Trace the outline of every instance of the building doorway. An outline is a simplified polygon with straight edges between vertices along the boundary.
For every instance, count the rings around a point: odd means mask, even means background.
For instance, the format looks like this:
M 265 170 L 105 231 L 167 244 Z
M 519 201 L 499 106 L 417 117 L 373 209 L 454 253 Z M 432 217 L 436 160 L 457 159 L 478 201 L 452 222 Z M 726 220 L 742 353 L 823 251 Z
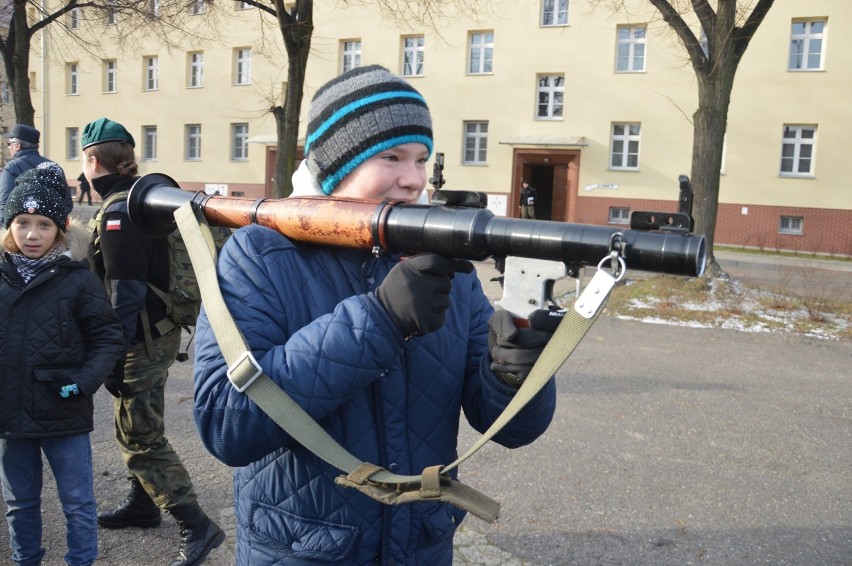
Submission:
M 536 219 L 566 222 L 575 222 L 578 193 L 580 149 L 515 148 L 514 152 L 513 165 L 513 177 L 510 213 L 512 217 L 520 217 L 520 211 L 518 206 L 522 181 L 526 179 L 529 184 L 538 190 L 538 203 L 536 207 Z
M 553 213 L 552 209 L 554 184 L 554 165 L 535 165 L 529 167 L 529 177 L 525 176 L 525 180 L 537 190 L 536 215 L 536 219 L 543 220 L 551 220 Z

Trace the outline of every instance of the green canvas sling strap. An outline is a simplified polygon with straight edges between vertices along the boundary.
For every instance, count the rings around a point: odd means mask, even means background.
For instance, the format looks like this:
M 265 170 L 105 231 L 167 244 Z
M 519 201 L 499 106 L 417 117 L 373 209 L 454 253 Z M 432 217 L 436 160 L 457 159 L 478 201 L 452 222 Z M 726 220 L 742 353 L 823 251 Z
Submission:
M 600 268 L 606 260 L 617 261 L 607 256 L 601 263 L 597 272 L 583 294 L 568 311 L 523 384 L 505 410 L 474 446 L 449 466 L 436 465 L 425 469 L 421 475 L 406 476 L 393 474 L 381 467 L 358 459 L 339 444 L 279 386 L 263 372 L 250 351 L 223 298 L 216 273 L 216 249 L 205 219 L 187 202 L 175 212 L 176 223 L 185 241 L 201 287 L 202 301 L 216 339 L 228 366 L 227 376 L 237 390 L 246 394 L 285 431 L 295 440 L 330 465 L 345 473 L 335 480 L 340 485 L 354 488 L 380 502 L 392 505 L 423 501 L 443 501 L 465 510 L 486 521 L 493 522 L 498 518 L 500 506 L 498 502 L 449 476 L 450 472 L 482 447 L 540 391 L 576 347 L 596 319 L 617 279 Z M 623 261 L 619 259 L 622 276 L 624 271 Z

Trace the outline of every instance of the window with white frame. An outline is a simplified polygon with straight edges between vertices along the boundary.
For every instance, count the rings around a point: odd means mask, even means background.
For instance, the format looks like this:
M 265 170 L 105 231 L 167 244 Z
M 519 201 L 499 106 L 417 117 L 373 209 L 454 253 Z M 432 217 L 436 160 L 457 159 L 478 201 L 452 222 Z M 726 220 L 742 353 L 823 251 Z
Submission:
M 791 38 L 788 69 L 792 71 L 811 71 L 823 69 L 823 50 L 827 20 L 823 19 L 792 21 Z
M 70 95 L 79 95 L 79 64 L 75 62 L 66 64 L 66 92 Z
M 11 103 L 11 99 L 9 83 L 6 81 L 2 81 L 0 84 L 0 100 L 3 104 L 7 104 Z
M 779 233 L 786 234 L 795 234 L 799 235 L 803 234 L 803 217 L 791 216 L 780 216 Z
M 81 13 L 80 8 L 72 8 L 68 13 L 67 20 L 69 29 L 76 30 L 80 28 L 81 20 Z
M 79 128 L 75 127 L 66 128 L 66 158 L 69 160 L 79 160 L 79 149 L 80 145 L 79 134 Z
M 464 140 L 463 163 L 468 164 L 485 164 L 487 160 L 488 121 L 466 121 L 464 124 Z
M 254 6 L 244 1 L 237 1 L 236 4 L 236 9 L 239 10 L 247 10 L 253 8 L 254 8 Z
M 346 40 L 341 42 L 341 73 L 344 73 L 348 71 L 361 66 L 361 39 L 354 39 L 352 40 Z
M 630 211 L 629 207 L 609 207 L 609 223 L 616 224 L 629 224 L 630 220 Z
M 231 126 L 231 159 L 235 161 L 244 161 L 248 159 L 248 146 L 249 128 L 247 123 L 233 123 Z
M 536 118 L 544 120 L 547 119 L 563 119 L 564 75 L 559 74 L 557 75 L 538 75 Z
M 780 171 L 781 176 L 813 176 L 813 162 L 815 154 L 815 141 L 817 125 L 785 125 L 783 129 L 782 151 Z
M 117 60 L 105 60 L 103 67 L 103 92 L 108 93 L 113 93 L 117 92 Z
M 142 139 L 143 143 L 142 152 L 142 157 L 143 161 L 155 161 L 157 158 L 157 126 L 148 125 L 150 126 L 142 126 Z
M 161 0 L 147 0 L 148 16 L 152 18 L 159 18 L 161 14 Z
M 619 26 L 617 30 L 617 51 L 616 72 L 640 72 L 644 71 L 645 65 L 646 28 L 642 26 Z
M 158 89 L 158 65 L 159 61 L 157 56 L 147 56 L 145 59 L 145 67 L 146 71 L 145 78 L 145 90 L 152 91 Z
M 234 85 L 246 85 L 251 84 L 251 59 L 252 53 L 250 48 L 239 48 L 234 50 Z
M 189 13 L 192 15 L 201 15 L 206 13 L 206 0 L 191 0 L 189 8 Z
M 185 154 L 186 160 L 196 161 L 201 159 L 201 124 L 190 124 L 186 126 L 186 137 L 185 141 L 186 145 L 186 149 Z
M 188 63 L 187 86 L 191 88 L 199 88 L 203 86 L 204 54 L 203 52 L 192 52 L 188 54 Z
M 568 24 L 568 8 L 569 0 L 542 0 L 541 5 L 542 9 L 541 14 L 541 26 L 563 26 Z
M 118 21 L 118 11 L 117 0 L 108 0 L 106 7 L 106 16 L 105 20 L 107 25 L 117 25 Z
M 420 36 L 403 37 L 403 57 L 402 76 L 423 76 L 424 72 L 424 52 L 425 38 L 421 34 Z
M 469 36 L 469 55 L 468 74 L 488 74 L 492 72 L 493 66 L 494 33 L 490 31 L 482 32 L 471 32 Z
M 612 126 L 612 131 L 610 169 L 629 170 L 638 170 L 639 166 L 640 123 L 614 123 Z

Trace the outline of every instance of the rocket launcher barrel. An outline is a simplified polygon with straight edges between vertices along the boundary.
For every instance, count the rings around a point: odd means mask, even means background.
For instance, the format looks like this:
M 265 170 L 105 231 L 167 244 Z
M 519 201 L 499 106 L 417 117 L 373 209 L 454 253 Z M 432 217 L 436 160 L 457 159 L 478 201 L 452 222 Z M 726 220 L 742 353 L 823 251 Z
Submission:
M 128 197 L 129 216 L 136 228 L 148 236 L 163 236 L 175 228 L 173 212 L 185 202 L 191 201 L 211 225 L 236 228 L 255 223 L 275 230 L 293 240 L 320 245 L 409 253 L 430 252 L 457 258 L 484 260 L 491 256 L 515 256 L 560 261 L 570 264 L 596 265 L 612 251 L 616 251 L 630 269 L 690 276 L 702 275 L 706 264 L 706 246 L 704 237 L 675 231 L 624 230 L 616 228 L 581 224 L 497 217 L 488 209 L 354 200 L 331 197 L 294 197 L 283 199 L 258 199 L 201 194 L 181 190 L 174 180 L 165 175 L 155 173 L 141 177 L 133 186 Z

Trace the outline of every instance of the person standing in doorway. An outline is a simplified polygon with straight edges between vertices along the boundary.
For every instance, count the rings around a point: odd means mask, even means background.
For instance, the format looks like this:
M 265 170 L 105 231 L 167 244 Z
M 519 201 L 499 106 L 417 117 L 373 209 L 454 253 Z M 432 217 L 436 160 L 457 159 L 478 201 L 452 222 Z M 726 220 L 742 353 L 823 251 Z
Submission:
M 530 185 L 526 181 L 522 181 L 522 189 L 519 203 L 521 212 L 521 219 L 536 219 L 535 208 L 537 196 L 537 192 L 535 188 Z

